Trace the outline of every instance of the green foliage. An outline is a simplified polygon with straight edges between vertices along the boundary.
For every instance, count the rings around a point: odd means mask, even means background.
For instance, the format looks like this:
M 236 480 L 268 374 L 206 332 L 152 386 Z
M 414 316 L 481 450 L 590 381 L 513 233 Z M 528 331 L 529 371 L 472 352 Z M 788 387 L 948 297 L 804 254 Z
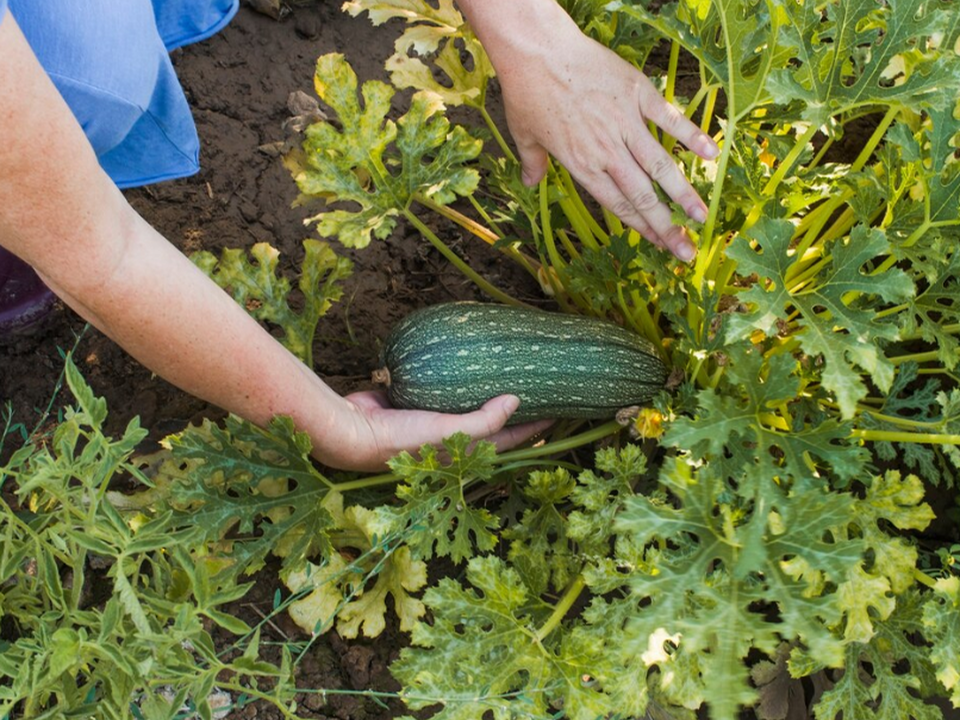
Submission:
M 0 713 L 21 717 L 56 717 L 127 718 L 137 705 L 150 717 L 160 717 L 160 687 L 168 686 L 181 703 L 189 699 L 201 717 L 212 717 L 208 697 L 219 686 L 269 679 L 274 688 L 262 696 L 283 707 L 292 696 L 293 682 L 289 655 L 278 666 L 261 660 L 256 635 L 242 643 L 243 655 L 230 662 L 220 658 L 209 629 L 211 622 L 235 635 L 248 636 L 252 629 L 230 612 L 228 606 L 245 595 L 250 586 L 215 576 L 194 523 L 179 523 L 172 512 L 161 509 L 123 513 L 108 499 L 110 486 L 128 477 L 146 481 L 134 453 L 146 433 L 134 419 L 116 439 L 105 432 L 107 405 L 85 382 L 69 357 L 65 377 L 76 402 L 48 439 L 22 446 L 0 470 L 6 492 L 0 506 L 0 580 L 3 586 L 2 611 L 7 624 L 0 647 Z M 108 588 L 105 601 L 97 586 Z
M 288 299 L 292 287 L 287 279 L 277 275 L 279 252 L 267 243 L 257 243 L 249 251 L 255 263 L 250 261 L 240 249 L 224 249 L 219 260 L 207 251 L 196 252 L 190 259 L 219 285 L 230 292 L 235 300 L 257 319 L 276 325 L 285 332 L 280 341 L 295 355 L 311 367 L 313 366 L 313 341 L 318 322 L 341 297 L 343 292 L 341 284 L 352 272 L 352 263 L 349 259 L 337 256 L 326 243 L 308 239 L 304 241 L 305 254 L 300 271 L 298 286 L 303 298 L 303 307 L 299 312 L 291 308 Z
M 277 602 L 311 638 L 335 628 L 343 637 L 379 637 L 393 615 L 410 642 L 392 668 L 408 708 L 425 716 L 469 720 L 484 718 L 710 717 L 731 720 L 752 709 L 763 719 L 812 713 L 818 720 L 941 717 L 930 697 L 960 703 L 960 582 L 955 575 L 955 477 L 960 464 L 960 392 L 957 388 L 960 165 L 957 161 L 960 5 L 949 2 L 681 0 L 663 3 L 562 0 L 587 33 L 639 67 L 669 50 L 665 92 L 675 99 L 683 62 L 696 68 L 681 109 L 718 137 L 722 155 L 707 163 L 662 138 L 711 207 L 706 223 L 689 226 L 700 252 L 691 266 L 667 259 L 608 212 L 594 211 L 565 169 L 555 164 L 537 189 L 521 185 L 518 164 L 486 107 L 493 70 L 450 0 L 350 0 L 344 10 L 375 22 L 407 21 L 388 66 L 394 83 L 360 82 L 342 55 L 320 57 L 314 83 L 335 118 L 309 128 L 302 150 L 286 158 L 304 197 L 329 204 L 313 218 L 320 232 L 356 249 L 388 237 L 404 219 L 490 296 L 516 303 L 453 253 L 419 216 L 429 209 L 517 261 L 563 310 L 604 316 L 658 343 L 674 371 L 670 391 L 602 426 L 557 425 L 536 446 L 505 452 L 462 435 L 394 458 L 384 476 L 337 478 L 314 467 L 309 440 L 284 417 L 261 429 L 234 417 L 178 432 L 155 457 L 134 458 L 143 431 L 133 422 L 118 440 L 102 434 L 107 409 L 68 366 L 78 403 L 44 446 L 27 445 L 1 472 L 15 486 L 16 507 L 0 503 L 2 604 L 18 630 L 0 646 L 1 707 L 40 713 L 54 707 L 121 717 L 134 696 L 158 718 L 174 711 L 150 694 L 161 680 L 199 705 L 225 677 L 271 679 L 260 695 L 292 716 L 289 652 L 276 667 L 259 660 L 259 633 L 229 612 L 254 571 L 274 562 L 291 596 Z M 276 254 L 265 247 L 197 261 L 257 317 L 285 329 L 288 348 L 304 350 L 349 268 L 322 244 L 310 244 L 300 286 L 304 312 L 289 310 L 290 283 L 276 275 Z M 481 153 L 481 142 L 444 117 L 447 105 L 476 112 L 505 157 Z M 80 598 L 92 557 L 106 558 L 110 599 L 90 608 Z M 210 624 L 244 637 L 242 657 L 225 664 L 211 643 Z M 107 491 L 120 473 L 150 487 L 135 495 Z M 801 707 L 800 680 L 818 689 L 814 708 Z M 414 87 L 406 112 L 393 117 L 405 87 Z
M 701 249 L 691 267 L 667 260 L 607 212 L 593 213 L 564 169 L 555 165 L 537 192 L 517 184 L 514 159 L 480 158 L 484 184 L 472 200 L 482 231 L 441 207 L 428 206 L 497 247 L 530 250 L 540 262 L 525 265 L 562 308 L 611 318 L 663 345 L 674 367 L 676 389 L 629 425 L 647 439 L 642 451 L 630 445 L 532 471 L 497 512 L 465 503 L 464 486 L 496 480 L 494 456 L 485 470 L 456 471 L 441 479 L 434 456 L 400 462 L 402 507 L 380 512 L 411 533 L 414 548 L 468 563 L 466 583 L 442 580 L 424 593 L 428 611 L 395 669 L 415 710 L 440 701 L 439 717 L 643 714 L 664 716 L 708 704 L 711 717 L 731 718 L 758 701 L 766 714 L 805 676 L 825 687 L 816 717 L 939 717 L 927 697 L 955 693 L 960 673 L 951 665 L 956 605 L 950 577 L 936 582 L 917 568 L 935 564 L 919 540 L 935 514 L 924 500 L 925 483 L 952 489 L 960 457 L 960 391 L 954 389 L 960 322 L 956 303 L 960 165 L 956 162 L 959 8 L 955 3 L 680 0 L 672 3 L 561 1 L 586 32 L 641 68 L 659 41 L 671 50 L 666 90 L 674 98 L 684 54 L 700 71 L 683 109 L 720 140 L 721 157 L 707 163 L 663 140 L 711 207 L 706 223 L 689 226 Z M 376 21 L 400 16 L 438 38 L 471 37 L 449 7 L 410 0 L 402 3 L 350 3 Z M 444 102 L 475 107 L 478 93 L 454 81 Z M 579 667 L 582 686 L 574 693 L 561 677 L 568 661 Z M 439 42 L 406 55 L 440 64 Z M 468 647 L 497 658 L 482 673 Z M 432 520 L 417 528 L 415 508 Z
M 494 446 L 482 442 L 471 452 L 468 447 L 471 443 L 469 436 L 459 433 L 443 441 L 443 448 L 450 461 L 446 464 L 438 455 L 438 450 L 430 445 L 422 447 L 419 460 L 405 451 L 388 463 L 400 480 L 395 492 L 402 504 L 394 508 L 383 507 L 379 509 L 381 520 L 386 527 L 397 529 L 410 528 L 406 543 L 418 557 L 448 557 L 458 563 L 475 555 L 478 551 L 487 552 L 496 545 L 495 532 L 499 523 L 488 510 L 471 507 L 463 491 L 469 484 L 478 480 L 489 481 L 494 475 L 496 454 Z

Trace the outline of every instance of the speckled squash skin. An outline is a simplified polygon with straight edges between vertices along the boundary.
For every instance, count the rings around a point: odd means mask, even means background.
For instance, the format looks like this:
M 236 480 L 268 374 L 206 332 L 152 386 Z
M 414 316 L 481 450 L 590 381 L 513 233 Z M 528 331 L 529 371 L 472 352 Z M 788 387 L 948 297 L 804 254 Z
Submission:
M 646 404 L 665 384 L 668 372 L 653 344 L 629 330 L 595 318 L 475 302 L 457 302 L 434 305 L 407 315 L 391 332 L 380 355 L 389 398 L 394 407 L 454 413 L 471 412 L 496 395 L 515 394 L 522 402 L 510 423 L 549 418 L 607 419 L 626 406 Z

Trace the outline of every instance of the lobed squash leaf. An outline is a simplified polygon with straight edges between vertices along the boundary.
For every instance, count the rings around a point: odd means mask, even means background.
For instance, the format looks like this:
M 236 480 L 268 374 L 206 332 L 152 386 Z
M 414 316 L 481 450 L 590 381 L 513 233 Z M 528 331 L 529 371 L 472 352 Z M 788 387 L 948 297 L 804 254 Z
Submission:
M 889 244 L 881 231 L 860 226 L 854 228 L 848 243 L 835 243 L 831 246 L 832 258 L 807 286 L 792 290 L 788 271 L 793 262 L 790 246 L 795 228 L 789 221 L 763 220 L 750 230 L 749 238 L 737 238 L 728 250 L 728 256 L 738 262 L 738 271 L 743 277 L 754 273 L 768 281 L 755 284 L 739 295 L 754 307 L 751 313 L 731 316 L 727 326 L 727 338 L 729 343 L 746 337 L 755 329 L 770 337 L 778 333 L 777 323 L 787 321 L 792 307 L 799 311 L 797 336 L 804 351 L 823 358 L 822 383 L 836 398 L 844 419 L 854 417 L 856 403 L 866 395 L 866 388 L 857 369 L 862 368 L 883 391 L 889 391 L 893 378 L 893 366 L 882 353 L 880 342 L 898 337 L 895 325 L 875 321 L 872 312 L 853 302 L 850 296 L 865 296 L 893 303 L 907 301 L 914 293 L 914 285 L 904 271 L 892 268 L 879 275 L 865 273 L 862 267 L 889 252 Z M 762 252 L 751 249 L 750 241 L 755 242 Z
M 315 83 L 318 95 L 334 112 L 339 122 L 322 121 L 308 127 L 301 154 L 287 159 L 303 196 L 321 198 L 328 204 L 338 204 L 338 208 L 322 212 L 309 219 L 323 236 L 335 236 L 347 247 L 363 248 L 374 238 L 385 239 L 395 228 L 398 216 L 404 212 L 417 193 L 443 205 L 472 192 L 478 185 L 478 171 L 463 164 L 477 157 L 482 145 L 459 126 L 452 127 L 443 114 L 444 104 L 437 94 L 422 90 L 413 96 L 408 112 L 395 122 L 387 118 L 395 90 L 378 81 L 366 81 L 361 89 L 363 104 L 358 96 L 358 79 L 341 54 L 327 54 L 318 59 Z
M 349 259 L 337 256 L 328 244 L 307 238 L 304 242 L 305 255 L 302 263 L 298 285 L 303 297 L 303 308 L 298 311 L 291 307 L 289 299 L 291 288 L 289 281 L 278 273 L 279 252 L 267 243 L 256 243 L 249 252 L 255 262 L 250 261 L 242 249 L 224 248 L 219 259 L 208 252 L 202 251 L 191 255 L 192 261 L 221 287 L 227 290 L 239 304 L 258 320 L 272 323 L 283 330 L 281 341 L 285 347 L 309 366 L 313 366 L 313 340 L 319 320 L 342 295 L 342 281 L 351 274 L 353 265 Z

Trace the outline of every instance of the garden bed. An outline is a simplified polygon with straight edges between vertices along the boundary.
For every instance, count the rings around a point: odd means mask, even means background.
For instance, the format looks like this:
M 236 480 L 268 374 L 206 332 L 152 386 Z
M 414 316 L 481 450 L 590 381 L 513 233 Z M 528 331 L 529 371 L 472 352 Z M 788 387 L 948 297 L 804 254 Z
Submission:
M 817 27 L 821 33 L 779 31 L 766 15 L 715 2 L 697 19 L 684 3 L 653 15 L 631 4 L 612 20 L 594 3 L 567 2 L 594 33 L 639 58 L 662 36 L 652 55 L 693 117 L 729 135 L 713 165 L 676 150 L 711 206 L 696 264 L 673 264 L 592 204 L 560 167 L 533 191 L 521 188 L 509 163 L 484 165 L 482 190 L 469 197 L 482 174 L 465 168 L 454 191 L 437 189 L 474 159 L 480 144 L 436 129 L 430 103 L 406 90 L 395 94 L 387 116 L 425 144 L 337 155 L 352 127 L 324 126 L 327 142 L 287 161 L 303 188 L 355 204 L 330 222 L 345 243 L 405 215 L 388 239 L 358 251 L 330 244 L 355 265 L 340 300 L 319 324 L 315 369 L 341 394 L 369 387 L 382 341 L 396 321 L 414 309 L 450 300 L 488 299 L 435 249 L 451 250 L 504 294 L 502 300 L 604 317 L 652 339 L 674 371 L 670 390 L 620 425 L 559 424 L 539 449 L 496 456 L 486 447 L 468 456 L 465 437 L 448 440 L 448 459 L 401 457 L 390 476 L 322 475 L 281 420 L 263 433 L 159 381 L 103 337 L 62 308 L 32 335 L 0 347 L 0 399 L 9 399 L 15 423 L 0 461 L 39 423 L 37 438 L 55 426 L 70 393 L 54 395 L 68 350 L 75 350 L 73 382 L 90 448 L 103 448 L 99 409 L 79 377 L 107 401 L 106 434 L 137 441 L 136 459 L 170 434 L 171 455 L 123 461 L 126 474 L 145 473 L 161 487 L 144 501 L 112 496 L 127 514 L 109 533 L 64 533 L 79 556 L 114 555 L 116 562 L 91 565 L 90 578 L 114 583 L 115 598 L 83 594 L 50 555 L 30 550 L 15 591 L 43 577 L 51 597 L 71 593 L 115 622 L 100 638 L 134 654 L 150 650 L 140 636 L 168 634 L 162 671 L 200 696 L 211 688 L 183 669 L 181 652 L 204 653 L 205 629 L 214 645 L 195 671 L 233 690 L 236 717 L 283 717 L 279 705 L 294 699 L 302 717 L 387 718 L 410 712 L 393 694 L 402 687 L 411 707 L 474 720 L 489 714 L 588 719 L 615 713 L 661 717 L 722 717 L 799 718 L 819 698 L 818 719 L 934 717 L 960 695 L 956 501 L 960 399 L 956 389 L 959 181 L 951 149 L 960 125 L 936 100 L 955 79 L 957 23 L 947 24 L 948 5 L 934 12 L 948 34 L 929 39 L 900 6 L 832 3 L 824 14 L 797 3 L 783 9 L 791 29 Z M 358 80 L 388 79 L 383 67 L 403 26 L 395 20 L 378 29 L 328 3 L 303 3 L 275 19 L 245 7 L 225 31 L 174 58 L 201 131 L 203 169 L 197 177 L 128 192 L 134 206 L 185 253 L 222 251 L 267 242 L 280 252 L 282 273 L 295 275 L 317 206 L 292 208 L 298 189 L 280 155 L 301 141 L 290 126 L 292 91 L 308 93 L 319 56 L 332 117 Z M 51 482 L 38 449 L 29 508 L 5 486 L 6 501 L 32 522 L 38 496 L 73 524 L 64 494 L 110 523 L 115 507 L 80 491 L 104 479 L 98 470 Z M 493 125 L 506 126 L 491 82 L 487 125 L 461 106 L 447 113 L 498 151 Z M 65 628 L 50 641 L 59 678 L 79 663 L 82 635 Z M 312 638 L 282 610 L 305 595 L 323 632 Z M 468 35 L 451 55 L 475 69 L 481 56 Z M 380 214 L 358 231 L 349 214 L 369 200 Z M 397 179 L 410 166 L 436 177 L 411 190 Z M 834 20 L 857 32 L 851 46 L 830 43 Z M 724 46 L 719 29 L 760 36 Z M 8 530 L 29 545 L 33 530 L 9 520 Z M 281 692 L 292 655 L 297 693 Z M 91 682 L 91 697 L 114 686 L 103 676 Z M 364 179 L 364 192 L 353 195 L 342 177 Z M 809 69 L 836 74 L 822 85 Z M 110 624 L 79 613 L 74 623 Z M 459 210 L 488 223 L 478 231 Z M 115 489 L 134 489 L 121 472 Z

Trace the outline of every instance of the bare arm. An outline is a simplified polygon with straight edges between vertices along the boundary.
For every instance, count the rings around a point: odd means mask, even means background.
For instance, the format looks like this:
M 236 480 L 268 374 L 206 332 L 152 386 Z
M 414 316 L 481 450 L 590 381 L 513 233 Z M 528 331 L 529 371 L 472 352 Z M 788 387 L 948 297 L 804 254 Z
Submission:
M 555 0 L 457 0 L 460 7 L 487 50 L 500 80 L 507 112 L 507 120 L 522 161 L 525 182 L 532 185 L 541 179 L 547 169 L 547 152 L 551 152 L 598 201 L 649 240 L 685 261 L 693 259 L 695 249 L 682 227 L 672 225 L 670 208 L 657 198 L 654 181 L 695 220 L 703 222 L 707 209 L 674 161 L 650 133 L 646 124 L 649 120 L 705 158 L 715 157 L 717 149 L 712 140 L 663 98 L 646 76 L 608 49 L 584 35 Z
M 424 442 L 436 442 L 458 430 L 514 445 L 538 428 L 522 426 L 498 433 L 516 405 L 516 398 L 503 397 L 490 401 L 482 410 L 462 416 L 397 411 L 383 407 L 370 392 L 342 399 L 255 322 L 242 309 L 136 213 L 100 167 L 86 137 L 29 48 L 10 13 L 0 20 L 0 207 L 0 244 L 30 263 L 62 299 L 150 369 L 182 389 L 262 426 L 277 414 L 288 415 L 313 438 L 317 458 L 334 467 L 374 471 L 401 449 L 415 449 Z

